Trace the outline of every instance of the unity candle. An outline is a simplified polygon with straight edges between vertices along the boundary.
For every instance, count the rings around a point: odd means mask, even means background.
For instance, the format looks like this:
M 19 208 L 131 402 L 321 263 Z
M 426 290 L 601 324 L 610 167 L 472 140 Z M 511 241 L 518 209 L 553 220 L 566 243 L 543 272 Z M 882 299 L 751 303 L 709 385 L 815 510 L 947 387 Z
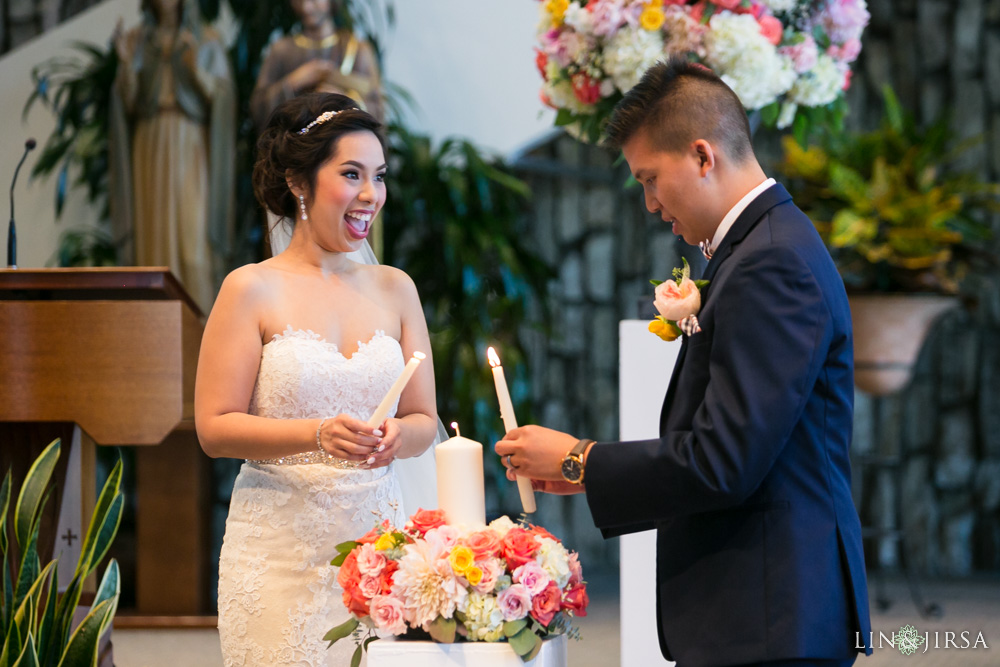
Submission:
M 452 422 L 457 435 L 437 445 L 435 449 L 439 509 L 443 510 L 450 525 L 464 525 L 469 527 L 485 525 L 485 503 L 482 444 L 461 436 L 457 424 Z
M 416 350 L 402 372 L 367 422 L 368 426 L 374 428 L 378 428 L 385 420 L 390 410 L 398 399 L 406 385 L 422 360 L 426 358 L 425 354 Z
M 493 347 L 489 347 L 487 351 L 488 359 L 491 366 L 502 418 L 506 433 L 517 428 L 517 423 L 503 369 L 498 355 Z M 516 478 L 523 511 L 528 514 L 536 511 L 534 495 L 530 479 L 517 476 Z

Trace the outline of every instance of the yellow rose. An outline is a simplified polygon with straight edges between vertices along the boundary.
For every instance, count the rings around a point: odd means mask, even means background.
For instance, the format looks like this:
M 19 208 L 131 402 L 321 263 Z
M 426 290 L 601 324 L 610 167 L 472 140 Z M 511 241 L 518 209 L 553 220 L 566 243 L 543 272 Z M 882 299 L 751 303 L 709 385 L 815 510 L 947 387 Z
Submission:
M 552 17 L 553 25 L 557 26 L 562 24 L 566 12 L 569 6 L 569 0 L 547 0 L 545 8 Z
M 374 545 L 375 549 L 379 551 L 383 551 L 391 549 L 395 546 L 395 541 L 390 533 L 383 533 L 376 541 Z
M 666 342 L 670 342 L 676 340 L 682 333 L 680 329 L 675 325 L 669 322 L 663 316 L 658 316 L 648 324 L 648 330 L 659 337 Z
M 483 578 L 483 572 L 479 567 L 472 565 L 465 570 L 464 576 L 470 585 L 477 586 Z
M 658 30 L 663 26 L 665 18 L 664 10 L 659 2 L 652 2 L 646 5 L 639 18 L 639 21 L 642 28 L 648 31 L 654 31 Z
M 453 570 L 456 574 L 463 575 L 474 564 L 474 554 L 470 548 L 466 546 L 459 545 L 453 548 L 449 556 L 449 561 Z

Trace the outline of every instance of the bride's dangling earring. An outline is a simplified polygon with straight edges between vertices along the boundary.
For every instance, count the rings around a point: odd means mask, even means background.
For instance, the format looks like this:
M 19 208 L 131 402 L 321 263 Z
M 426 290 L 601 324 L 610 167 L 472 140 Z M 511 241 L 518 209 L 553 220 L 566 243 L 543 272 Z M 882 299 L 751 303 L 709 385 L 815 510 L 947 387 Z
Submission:
M 299 199 L 300 215 L 301 221 L 307 221 L 308 219 L 304 197 L 304 195 L 299 195 L 298 199 Z

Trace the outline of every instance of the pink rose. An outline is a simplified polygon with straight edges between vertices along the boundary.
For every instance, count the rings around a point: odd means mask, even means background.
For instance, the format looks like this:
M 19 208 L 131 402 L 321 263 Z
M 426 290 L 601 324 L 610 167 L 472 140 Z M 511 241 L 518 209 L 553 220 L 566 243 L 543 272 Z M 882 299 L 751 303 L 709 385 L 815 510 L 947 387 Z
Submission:
M 690 315 L 695 315 L 699 312 L 701 304 L 700 292 L 694 282 L 689 278 L 684 278 L 679 286 L 674 280 L 669 280 L 657 285 L 654 291 L 655 296 L 654 305 L 659 312 L 665 319 L 677 322 Z
M 837 60 L 849 63 L 855 61 L 861 50 L 861 43 L 859 39 L 852 39 L 839 46 L 831 45 L 827 50 L 827 55 Z
M 528 614 L 532 607 L 531 597 L 526 588 L 519 584 L 514 584 L 498 594 L 497 601 L 497 605 L 501 612 L 505 621 L 512 621 L 522 619 Z
M 814 38 L 810 35 L 806 35 L 800 41 L 780 48 L 779 53 L 788 57 L 792 60 L 793 67 L 797 73 L 801 74 L 810 70 L 815 66 L 818 56 L 818 48 Z
M 358 588 L 363 596 L 370 599 L 373 598 L 382 591 L 381 580 L 378 576 L 363 575 L 360 580 Z
M 395 635 L 403 634 L 407 630 L 403 614 L 403 607 L 400 600 L 390 595 L 379 595 L 372 599 L 370 607 L 371 615 L 377 629 Z
M 435 540 L 441 544 L 443 548 L 450 549 L 458 543 L 459 535 L 458 529 L 449 525 L 443 525 L 428 531 L 425 535 L 425 539 Z
M 495 531 L 487 529 L 471 533 L 462 542 L 473 551 L 476 561 L 494 557 L 500 552 L 501 540 Z
M 563 608 L 572 611 L 575 616 L 586 617 L 586 609 L 589 604 L 589 598 L 586 592 L 586 584 L 579 584 L 570 588 L 563 597 Z
M 430 510 L 418 509 L 418 511 L 411 516 L 407 526 L 408 529 L 422 536 L 428 531 L 432 529 L 445 524 L 446 520 L 443 510 Z
M 783 27 L 781 21 L 770 15 L 763 15 L 758 21 L 761 34 L 772 44 L 776 46 L 781 42 L 783 33 Z
M 496 585 L 497 580 L 505 573 L 505 569 L 501 561 L 497 558 L 491 558 L 481 562 L 477 561 L 477 565 L 481 570 L 483 574 L 479 583 L 474 587 L 477 592 L 484 595 L 492 592 Z
M 541 567 L 536 561 L 531 561 L 517 568 L 513 572 L 513 582 L 522 584 L 526 588 L 533 597 L 541 593 L 551 582 L 551 578 Z
M 559 588 L 555 583 L 550 581 L 548 585 L 537 595 L 533 598 L 532 603 L 531 615 L 544 626 L 548 626 L 557 612 L 561 609 L 561 596 Z
M 532 534 L 521 528 L 513 528 L 505 535 L 501 545 L 502 554 L 511 570 L 515 569 L 533 559 L 538 550 L 539 546 Z
M 386 564 L 386 559 L 384 555 L 377 551 L 371 543 L 366 543 L 358 550 L 357 563 L 357 567 L 360 574 L 376 577 L 381 573 Z
M 578 553 L 576 552 L 571 552 L 568 557 L 569 568 L 571 573 L 568 583 L 571 587 L 572 586 L 583 582 L 582 568 L 579 562 Z

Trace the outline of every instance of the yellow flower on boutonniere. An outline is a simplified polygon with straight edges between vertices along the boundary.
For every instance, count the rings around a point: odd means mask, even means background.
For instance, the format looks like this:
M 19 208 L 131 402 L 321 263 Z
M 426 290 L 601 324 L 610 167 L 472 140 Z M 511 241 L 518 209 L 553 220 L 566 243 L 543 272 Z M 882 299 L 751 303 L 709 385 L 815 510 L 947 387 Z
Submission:
M 656 31 L 663 27 L 665 19 L 665 14 L 662 5 L 662 0 L 654 0 L 651 2 L 647 3 L 640 15 L 639 20 L 640 26 L 647 31 Z
M 673 269 L 673 280 L 665 281 L 650 281 L 655 287 L 655 295 L 654 304 L 660 315 L 649 324 L 649 331 L 668 342 L 673 341 L 682 333 L 689 335 L 700 331 L 696 316 L 701 307 L 701 289 L 708 285 L 709 281 L 701 280 L 695 281 L 690 278 L 690 267 L 686 259 L 683 259 L 683 267 Z
M 671 342 L 677 339 L 682 333 L 679 327 L 667 320 L 661 316 L 658 316 L 650 322 L 648 326 L 648 330 L 662 339 L 667 342 Z
M 554 28 L 560 26 L 563 22 L 565 14 L 569 6 L 569 0 L 546 0 L 545 8 L 551 16 Z

